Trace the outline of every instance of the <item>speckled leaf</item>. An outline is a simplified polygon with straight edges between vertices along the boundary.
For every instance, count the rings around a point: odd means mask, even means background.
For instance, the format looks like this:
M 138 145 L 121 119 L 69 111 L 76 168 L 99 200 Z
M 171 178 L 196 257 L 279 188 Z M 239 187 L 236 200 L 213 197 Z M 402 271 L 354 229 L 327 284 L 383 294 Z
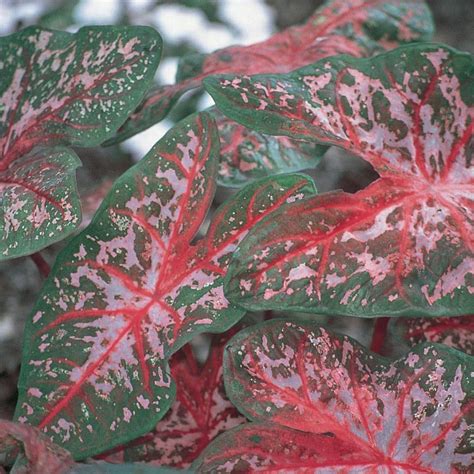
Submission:
M 4 171 L 0 171 L 0 260 L 14 256 L 32 253 L 64 237 L 76 228 L 80 220 L 81 208 L 76 186 L 75 171 L 80 164 L 80 160 L 73 151 L 63 147 L 45 148 L 37 147 L 35 150 L 18 158 Z
M 29 426 L 4 420 L 0 420 L 0 471 L 2 462 L 7 458 L 13 457 L 14 464 L 11 470 L 11 474 L 65 474 L 74 463 L 73 460 L 68 452 L 52 442 L 36 428 Z
M 204 366 L 200 367 L 194 357 L 189 353 L 178 352 L 170 362 L 172 375 L 177 387 L 177 397 L 169 412 L 157 425 L 153 432 L 131 443 L 129 448 L 125 449 L 125 461 L 143 461 L 163 466 L 182 467 L 188 467 L 197 457 L 201 452 L 218 434 L 244 422 L 245 418 L 236 409 L 227 398 L 224 390 L 222 360 L 224 346 L 230 337 L 228 331 L 225 336 L 216 336 L 212 344 L 210 353 Z M 193 357 L 190 362 L 189 357 Z
M 118 136 L 108 143 L 114 143 L 121 141 L 149 127 L 164 118 L 171 108 L 184 93 L 202 85 L 202 80 L 212 74 L 236 73 L 242 74 L 278 73 L 287 72 L 335 54 L 350 54 L 356 56 L 368 56 L 377 51 L 395 47 L 398 43 L 430 39 L 433 32 L 431 13 L 423 0 L 330 0 L 314 13 L 304 25 L 291 27 L 272 36 L 268 40 L 247 46 L 233 46 L 218 50 L 209 55 L 191 55 L 180 64 L 176 84 L 157 87 L 149 93 L 146 99 L 120 130 Z
M 393 345 L 397 347 L 401 344 L 411 346 L 422 342 L 429 341 L 444 344 L 474 356 L 474 315 L 468 316 L 446 318 L 398 318 L 391 321 L 389 327 L 389 335 Z
M 83 464 L 77 464 L 66 474 L 191 474 L 195 471 L 181 470 L 147 465 L 142 463 L 131 463 L 117 464 L 98 462 L 99 463 Z
M 474 250 L 474 168 L 472 160 L 472 144 L 474 129 L 474 63 L 471 56 L 439 45 L 405 46 L 372 59 L 331 58 L 285 76 L 257 76 L 246 78 L 207 79 L 209 88 L 226 114 L 266 133 L 283 134 L 335 144 L 357 154 L 372 164 L 382 178 L 355 195 L 338 192 L 319 196 L 283 210 L 270 224 L 256 228 L 240 250 L 232 267 L 227 297 L 251 308 L 288 308 L 359 316 L 394 315 L 421 316 L 445 316 L 465 314 L 472 310 Z
M 328 147 L 289 138 L 285 136 L 276 137 L 259 133 L 249 129 L 227 118 L 216 109 L 212 107 L 210 110 L 218 125 L 221 147 L 218 174 L 218 184 L 227 187 L 240 187 L 251 181 L 275 174 L 293 172 L 315 167 Z
M 113 186 L 89 227 L 71 241 L 66 249 L 60 254 L 27 325 L 16 417 L 21 421 L 36 425 L 79 458 L 102 452 L 116 445 L 123 444 L 152 430 L 168 409 L 174 396 L 174 387 L 167 372 L 167 359 L 199 332 L 224 332 L 245 314 L 242 309 L 230 305 L 223 295 L 223 278 L 231 254 L 251 227 L 281 205 L 314 192 L 313 187 L 306 177 L 295 175 L 283 176 L 245 188 L 217 212 L 205 238 L 191 244 L 206 215 L 214 194 L 219 146 L 217 128 L 207 113 L 191 116 L 170 131 L 141 161 L 122 176 Z
M 371 353 L 349 337 L 332 334 L 313 325 L 281 320 L 273 320 L 242 331 L 228 343 L 224 361 L 224 374 L 227 394 L 240 411 L 253 421 L 271 422 L 307 433 L 331 433 L 337 438 L 353 446 L 353 450 L 371 461 L 372 472 L 384 473 L 391 469 L 395 472 L 428 472 L 433 473 L 468 472 L 472 464 L 474 425 L 474 389 L 472 375 L 474 368 L 474 358 L 442 345 L 420 344 L 402 358 L 392 361 Z M 360 472 L 361 465 L 347 464 L 347 472 Z M 344 461 L 344 451 L 338 460 Z
M 73 152 L 62 151 L 63 157 L 54 150 L 48 151 L 44 146 L 65 145 L 90 146 L 98 145 L 112 135 L 141 101 L 157 66 L 161 51 L 161 39 L 154 30 L 144 27 L 86 27 L 73 34 L 31 27 L 9 36 L 0 38 L 0 205 L 3 209 L 0 226 L 3 231 L 0 243 L 0 260 L 32 253 L 68 235 L 80 222 L 80 210 L 74 184 L 74 171 L 78 163 Z M 42 147 L 40 152 L 34 147 Z
M 354 445 L 343 439 L 334 437 L 331 433 L 321 434 L 308 433 L 284 427 L 276 424 L 252 422 L 237 427 L 221 435 L 205 449 L 199 458 L 192 466 L 197 473 L 211 473 L 255 472 L 260 471 L 285 474 L 292 473 L 342 473 L 347 474 L 376 473 L 373 458 L 366 452 L 355 449 Z

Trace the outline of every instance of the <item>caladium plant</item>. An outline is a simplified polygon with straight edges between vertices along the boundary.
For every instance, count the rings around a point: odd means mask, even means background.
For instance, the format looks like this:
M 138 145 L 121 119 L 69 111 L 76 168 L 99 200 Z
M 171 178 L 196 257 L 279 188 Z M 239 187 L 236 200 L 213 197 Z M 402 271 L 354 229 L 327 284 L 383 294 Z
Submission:
M 248 186 L 217 210 L 205 238 L 193 244 L 193 240 L 206 215 L 214 193 L 219 147 L 217 129 L 210 116 L 203 114 L 190 117 L 169 132 L 138 165 L 132 168 L 115 183 L 90 225 L 72 241 L 59 256 L 25 330 L 25 347 L 17 413 L 18 420 L 36 425 L 79 458 L 95 454 L 151 431 L 171 405 L 176 390 L 168 372 L 167 359 L 195 335 L 207 331 L 222 332 L 237 322 L 246 311 L 229 303 L 223 295 L 223 278 L 232 252 L 251 228 L 285 203 L 314 194 L 314 187 L 309 178 L 297 175 L 283 175 L 256 182 Z
M 161 39 L 151 28 L 92 27 L 73 34 L 31 28 L 0 40 L 0 227 L 3 259 L 35 252 L 77 228 L 80 217 L 73 172 L 80 162 L 68 146 L 98 145 L 111 138 L 130 113 L 136 110 L 113 140 L 120 140 L 159 119 L 186 88 L 206 86 L 219 106 L 186 118 L 169 131 L 144 158 L 113 183 L 108 181 L 84 200 L 89 225 L 63 245 L 26 325 L 15 422 L 0 422 L 0 463 L 17 472 L 99 473 L 172 472 L 176 467 L 207 472 L 295 472 L 460 473 L 472 471 L 474 407 L 472 340 L 473 288 L 473 225 L 474 61 L 471 56 L 437 44 L 408 45 L 378 56 L 372 54 L 430 36 L 431 21 L 424 2 L 413 0 L 332 0 L 301 26 L 290 28 L 257 45 L 227 48 L 206 57 L 196 56 L 182 61 L 177 84 L 164 88 L 136 109 L 149 86 L 160 55 Z M 328 146 L 336 145 L 371 163 L 381 178 L 355 194 L 334 191 L 317 196 L 313 181 L 303 174 L 280 174 L 315 167 Z M 291 315 L 291 310 L 327 315 L 333 323 L 337 316 L 378 317 L 370 347 L 375 351 L 394 349 L 390 359 L 371 352 L 348 336 L 315 325 L 314 315 Z M 224 199 L 215 196 L 217 184 L 241 189 Z M 356 335 L 352 318 L 343 318 L 334 326 Z M 236 334 L 247 309 L 266 311 L 250 315 L 244 330 Z M 190 346 L 211 350 L 208 357 L 196 357 Z M 386 339 L 387 316 L 410 316 L 390 322 Z M 273 319 L 273 309 L 286 316 L 286 320 Z M 39 253 L 32 257 L 48 273 Z
M 71 233 L 80 222 L 80 206 L 75 184 L 75 169 L 81 164 L 74 152 L 57 145 L 95 146 L 101 143 L 112 135 L 142 99 L 154 75 L 161 53 L 161 39 L 155 30 L 144 27 L 86 27 L 73 34 L 31 27 L 9 36 L 0 38 L 0 260 L 34 253 Z
M 349 337 L 336 335 L 314 325 L 281 320 L 274 320 L 241 331 L 227 346 L 224 364 L 226 391 L 233 403 L 252 421 L 226 433 L 209 446 L 194 466 L 201 472 L 252 472 L 258 470 L 277 472 L 336 472 L 342 468 L 348 473 L 371 472 L 428 472 L 432 473 L 469 472 L 472 467 L 472 443 L 474 416 L 473 380 L 474 358 L 439 344 L 420 344 L 400 359 L 392 361 L 370 353 Z
M 233 46 L 216 51 L 209 55 L 192 55 L 183 59 L 180 64 L 177 75 L 177 84 L 154 87 L 142 103 L 119 131 L 116 137 L 107 143 L 117 143 L 147 128 L 163 119 L 179 98 L 187 91 L 201 87 L 203 79 L 211 75 L 229 73 L 251 74 L 287 72 L 325 57 L 344 53 L 356 56 L 369 56 L 384 49 L 390 49 L 404 42 L 429 40 L 433 32 L 433 25 L 430 11 L 423 0 L 329 0 L 321 7 L 301 26 L 294 26 L 276 34 L 262 42 L 247 46 Z
M 205 79 L 206 87 L 224 113 L 237 121 L 264 133 L 283 135 L 340 146 L 370 162 L 381 178 L 355 195 L 337 191 L 307 199 L 285 208 L 269 222 L 256 227 L 241 246 L 228 276 L 226 297 L 248 308 L 284 308 L 345 315 L 376 316 L 380 315 L 451 316 L 469 313 L 473 309 L 474 269 L 474 173 L 472 143 L 474 132 L 474 62 L 471 56 L 440 45 L 408 45 L 368 60 L 343 56 L 326 59 L 286 75 L 228 76 Z

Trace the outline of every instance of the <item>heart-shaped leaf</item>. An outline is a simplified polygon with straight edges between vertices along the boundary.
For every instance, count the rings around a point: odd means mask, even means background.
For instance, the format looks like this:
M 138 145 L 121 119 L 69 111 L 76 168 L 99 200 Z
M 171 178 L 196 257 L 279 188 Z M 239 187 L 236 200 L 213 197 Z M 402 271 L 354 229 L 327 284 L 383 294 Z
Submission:
M 281 453 L 287 450 L 294 464 L 284 466 L 289 469 L 334 469 L 344 466 L 347 473 L 364 472 L 428 472 L 432 473 L 467 472 L 472 465 L 472 444 L 474 409 L 472 372 L 474 365 L 473 357 L 440 345 L 421 344 L 400 359 L 393 361 L 372 354 L 349 337 L 336 335 L 313 325 L 280 320 L 273 320 L 242 331 L 230 341 L 225 355 L 224 374 L 227 394 L 240 411 L 253 421 L 274 423 L 280 426 L 276 434 L 287 428 L 298 430 L 299 436 L 282 435 L 280 439 Z M 272 466 L 273 456 L 267 430 L 259 437 L 259 424 L 240 427 L 234 432 L 234 450 L 224 451 L 217 460 L 211 448 L 205 451 L 197 464 L 206 473 L 207 454 L 215 472 L 227 472 L 253 452 L 245 452 L 245 446 L 260 450 L 254 458 L 254 469 Z M 321 443 L 328 445 L 331 456 L 315 456 Z M 241 449 L 237 442 L 253 430 L 254 432 Z M 231 445 L 231 435 L 227 432 L 224 447 Z M 303 456 L 298 457 L 293 453 L 298 449 Z M 219 447 L 220 438 L 213 444 Z
M 412 45 L 369 59 L 358 59 L 345 56 L 328 59 L 286 75 L 213 78 L 206 79 L 208 89 L 227 116 L 263 132 L 315 140 L 340 146 L 369 161 L 382 178 L 355 195 L 338 192 L 318 196 L 285 209 L 269 223 L 256 228 L 242 246 L 231 268 L 227 297 L 251 308 L 288 308 L 325 313 L 360 316 L 393 315 L 422 316 L 445 316 L 465 314 L 472 310 L 474 256 L 473 251 L 474 168 L 472 160 L 472 142 L 474 130 L 474 62 L 471 56 L 439 45 Z
M 75 463 L 68 452 L 52 442 L 36 428 L 29 426 L 4 420 L 0 420 L 0 472 L 4 454 L 8 457 L 15 456 L 15 462 L 11 471 L 12 474 L 42 474 L 46 473 L 57 474 L 65 474 Z
M 147 128 L 163 119 L 179 98 L 186 92 L 202 86 L 202 80 L 212 74 L 236 73 L 240 74 L 279 73 L 290 71 L 329 56 L 339 54 L 350 54 L 356 56 L 369 56 L 378 51 L 395 47 L 398 43 L 431 39 L 433 27 L 430 11 L 423 0 L 329 0 L 311 16 L 305 24 L 291 27 L 274 35 L 265 41 L 247 46 L 233 46 L 216 51 L 209 55 L 192 55 L 181 63 L 177 78 L 178 84 L 159 86 L 150 91 L 145 100 L 108 144 L 117 143 Z
M 392 340 L 392 344 L 398 347 L 400 343 L 409 346 L 428 341 L 444 344 L 474 356 L 474 315 L 468 316 L 446 318 L 398 318 L 391 321 L 389 327 L 389 334 Z
M 208 446 L 193 465 L 193 469 L 198 473 L 255 472 L 261 471 L 281 474 L 299 472 L 317 474 L 341 472 L 345 474 L 378 473 L 373 457 L 364 452 L 357 449 L 348 441 L 334 437 L 331 433 L 321 434 L 308 433 L 284 427 L 278 424 L 253 422 L 244 424 L 224 433 Z
M 315 167 L 319 162 L 327 147 L 289 138 L 284 136 L 277 137 L 260 133 L 247 128 L 227 118 L 213 107 L 210 111 L 216 120 L 219 132 L 221 148 L 217 182 L 224 187 L 240 187 L 251 181 L 280 173 L 293 172 Z
M 163 467 L 151 466 L 141 463 L 131 463 L 117 464 L 102 462 L 96 462 L 88 464 L 77 463 L 67 474 L 193 474 L 192 471 L 169 468 Z
M 131 443 L 124 453 L 127 461 L 143 461 L 161 466 L 188 467 L 197 457 L 201 452 L 218 434 L 246 421 L 225 395 L 222 363 L 224 347 L 232 333 L 227 332 L 224 336 L 215 336 L 211 346 L 208 358 L 204 366 L 200 367 L 191 351 L 187 353 L 180 351 L 173 358 L 170 363 L 172 376 L 177 386 L 177 397 L 170 410 L 158 424 L 153 432 Z
M 79 163 L 72 151 L 44 148 L 48 146 L 62 145 L 95 146 L 110 137 L 142 100 L 158 64 L 161 51 L 161 39 L 153 29 L 145 27 L 86 27 L 73 34 L 31 27 L 9 36 L 0 38 L 0 207 L 0 260 L 32 253 L 68 235 L 80 222 L 80 208 L 75 187 L 74 172 Z
M 37 147 L 34 151 L 17 159 L 5 170 L 0 172 L 0 246 L 0 260 L 14 256 L 30 254 L 71 233 L 79 225 L 81 204 L 77 192 L 75 177 L 75 170 L 82 163 L 73 151 L 63 147 L 45 148 Z
M 245 311 L 228 303 L 223 294 L 223 278 L 232 253 L 251 227 L 284 204 L 314 193 L 313 184 L 305 176 L 289 175 L 257 182 L 243 189 L 217 211 L 205 238 L 192 243 L 213 199 L 219 151 L 219 140 L 216 126 L 206 113 L 188 118 L 170 131 L 139 163 L 124 174 L 114 185 L 88 228 L 72 240 L 59 256 L 25 329 L 24 357 L 19 385 L 18 420 L 36 425 L 79 458 L 90 456 L 132 440 L 152 430 L 168 409 L 174 396 L 174 387 L 168 374 L 167 359 L 195 335 L 202 332 L 223 332 L 238 321 Z

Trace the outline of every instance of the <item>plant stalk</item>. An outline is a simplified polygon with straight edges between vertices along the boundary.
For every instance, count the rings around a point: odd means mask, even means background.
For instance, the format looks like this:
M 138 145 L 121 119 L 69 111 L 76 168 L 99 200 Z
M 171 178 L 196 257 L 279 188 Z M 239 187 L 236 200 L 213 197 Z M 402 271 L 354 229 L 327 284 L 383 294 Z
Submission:
M 39 272 L 43 278 L 47 278 L 50 272 L 50 267 L 46 260 L 44 258 L 39 252 L 30 255 L 31 258 L 35 264 Z
M 370 349 L 372 351 L 380 354 L 384 344 L 388 325 L 390 318 L 388 317 L 380 317 L 375 321 L 371 344 Z

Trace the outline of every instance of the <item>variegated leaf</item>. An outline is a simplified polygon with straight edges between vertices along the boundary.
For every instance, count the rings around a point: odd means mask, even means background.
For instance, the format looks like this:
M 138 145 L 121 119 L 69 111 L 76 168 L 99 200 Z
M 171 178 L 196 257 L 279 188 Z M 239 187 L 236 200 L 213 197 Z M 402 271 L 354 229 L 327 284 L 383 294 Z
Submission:
M 293 172 L 315 167 L 328 147 L 289 138 L 285 136 L 276 137 L 259 133 L 249 129 L 227 118 L 214 107 L 210 111 L 216 120 L 219 131 L 221 147 L 218 174 L 218 184 L 227 187 L 240 187 L 251 181 L 280 173 Z
M 393 344 L 397 347 L 400 345 L 406 345 L 410 346 L 427 341 L 444 344 L 474 356 L 474 315 L 445 318 L 398 318 L 391 321 L 389 327 L 389 335 Z
M 381 315 L 444 316 L 465 314 L 471 311 L 474 288 L 474 214 L 474 169 L 472 147 L 474 129 L 473 60 L 471 56 L 439 45 L 414 45 L 404 47 L 371 59 L 331 58 L 285 76 L 269 76 L 210 78 L 206 80 L 209 89 L 226 115 L 266 133 L 283 134 L 338 145 L 369 161 L 382 178 L 355 195 L 338 192 L 321 195 L 283 210 L 271 223 L 255 228 L 241 248 L 231 269 L 227 297 L 250 308 L 288 308 L 325 313 L 371 316 Z
M 287 468 L 311 467 L 320 469 L 344 465 L 347 473 L 366 471 L 381 474 L 387 472 L 428 472 L 433 473 L 468 472 L 472 465 L 474 422 L 473 378 L 474 358 L 439 344 L 420 344 L 402 358 L 392 361 L 370 353 L 350 337 L 336 335 L 313 325 L 281 320 L 273 320 L 241 331 L 228 345 L 224 363 L 224 374 L 227 394 L 240 411 L 253 421 L 270 422 L 308 434 L 308 438 L 303 438 L 302 451 L 310 442 L 310 435 L 315 446 L 320 442 L 321 434 L 330 433 L 341 442 L 342 450 L 321 466 L 312 454 Z M 263 442 L 259 456 L 264 458 L 268 444 Z M 220 466 L 232 466 L 237 461 L 234 457 L 227 465 L 221 460 Z M 294 443 L 288 442 L 287 450 L 295 450 Z M 352 445 L 354 449 L 347 451 L 347 445 Z M 254 441 L 259 441 L 255 432 Z
M 395 47 L 399 43 L 430 39 L 433 32 L 432 17 L 424 0 L 329 0 L 311 16 L 305 24 L 291 27 L 274 35 L 265 41 L 247 46 L 233 46 L 218 50 L 209 55 L 191 55 L 180 64 L 176 84 L 157 87 L 150 92 L 145 100 L 109 143 L 119 142 L 147 128 L 163 119 L 179 98 L 186 92 L 202 86 L 202 80 L 212 74 L 223 74 L 227 73 L 242 74 L 277 73 L 287 72 L 314 62 L 322 58 L 338 54 L 348 54 L 356 56 L 370 56 L 374 52 Z
M 0 173 L 0 260 L 14 256 L 29 254 L 47 246 L 72 232 L 79 225 L 81 206 L 76 186 L 75 171 L 80 164 L 80 160 L 72 150 L 60 147 L 48 148 L 38 147 L 33 151 L 20 157 L 11 163 L 9 167 Z
M 175 469 L 171 468 L 152 466 L 141 463 L 132 463 L 116 464 L 101 462 L 86 464 L 78 463 L 66 474 L 192 474 L 192 471 Z
M 192 246 L 193 240 L 206 215 L 214 194 L 219 146 L 216 126 L 206 113 L 189 117 L 168 133 L 145 158 L 123 175 L 114 185 L 88 228 L 72 240 L 58 258 L 27 325 L 16 418 L 37 426 L 79 458 L 99 453 L 151 431 L 170 406 L 174 395 L 174 388 L 167 370 L 167 359 L 199 332 L 223 332 L 239 320 L 245 311 L 230 304 L 223 295 L 223 277 L 232 253 L 250 228 L 283 204 L 314 192 L 312 183 L 305 177 L 296 175 L 282 176 L 247 187 L 217 211 L 206 237 Z
M 253 422 L 244 424 L 222 434 L 206 448 L 192 467 L 198 473 L 226 473 L 243 472 L 247 473 L 259 471 L 284 474 L 293 473 L 329 474 L 341 472 L 345 474 L 376 473 L 373 457 L 366 452 L 358 450 L 348 441 L 335 437 L 331 433 L 321 434 L 308 433 L 284 427 L 278 424 Z
M 30 254 L 68 235 L 80 222 L 80 208 L 75 188 L 74 171 L 79 162 L 72 152 L 46 149 L 45 146 L 64 145 L 91 146 L 99 144 L 112 135 L 141 101 L 157 67 L 161 51 L 161 39 L 154 30 L 144 27 L 86 27 L 73 34 L 31 27 L 9 36 L 0 38 L 0 209 L 0 259 Z
M 205 365 L 200 368 L 192 353 L 178 352 L 170 362 L 172 375 L 177 387 L 177 397 L 169 412 L 157 425 L 153 432 L 131 443 L 125 450 L 125 460 L 147 462 L 162 466 L 187 467 L 194 461 L 201 452 L 218 434 L 244 422 L 245 418 L 240 414 L 227 398 L 224 390 L 222 360 L 224 346 L 229 338 L 229 332 L 224 336 L 215 336 Z
M 14 457 L 14 464 L 10 472 L 13 474 L 43 474 L 47 473 L 56 474 L 66 474 L 75 463 L 68 452 L 52 442 L 36 428 L 29 426 L 4 420 L 0 420 L 0 471 L 5 457 L 9 458 Z

